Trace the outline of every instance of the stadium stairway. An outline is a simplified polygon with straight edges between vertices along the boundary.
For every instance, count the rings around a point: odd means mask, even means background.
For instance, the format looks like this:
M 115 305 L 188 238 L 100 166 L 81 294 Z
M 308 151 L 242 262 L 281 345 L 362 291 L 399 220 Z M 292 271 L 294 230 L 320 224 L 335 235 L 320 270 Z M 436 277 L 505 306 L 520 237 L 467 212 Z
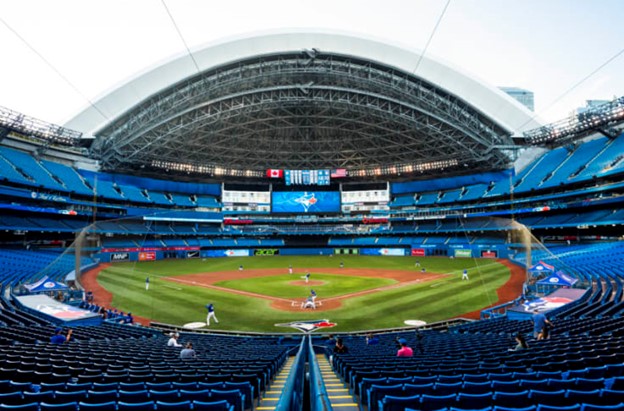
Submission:
M 295 356 L 290 356 L 286 361 L 283 367 L 276 375 L 272 384 L 265 392 L 256 409 L 260 411 L 266 411 L 275 410 L 277 404 L 283 392 L 286 381 L 290 373 L 295 360 Z
M 317 354 L 316 357 L 327 393 L 327 396 L 333 409 L 337 409 L 349 411 L 358 411 L 359 407 L 343 381 L 341 379 L 333 370 L 329 361 L 325 354 Z

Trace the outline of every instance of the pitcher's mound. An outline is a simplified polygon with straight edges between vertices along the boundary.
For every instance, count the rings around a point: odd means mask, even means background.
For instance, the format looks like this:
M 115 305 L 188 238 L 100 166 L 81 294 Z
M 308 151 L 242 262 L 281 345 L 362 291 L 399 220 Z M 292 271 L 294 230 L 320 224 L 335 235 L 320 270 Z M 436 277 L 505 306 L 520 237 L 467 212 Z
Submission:
M 325 284 L 326 282 L 325 281 L 315 280 L 309 280 L 306 284 L 305 280 L 295 280 L 297 281 L 292 281 L 288 283 L 289 285 L 302 286 L 320 286 Z

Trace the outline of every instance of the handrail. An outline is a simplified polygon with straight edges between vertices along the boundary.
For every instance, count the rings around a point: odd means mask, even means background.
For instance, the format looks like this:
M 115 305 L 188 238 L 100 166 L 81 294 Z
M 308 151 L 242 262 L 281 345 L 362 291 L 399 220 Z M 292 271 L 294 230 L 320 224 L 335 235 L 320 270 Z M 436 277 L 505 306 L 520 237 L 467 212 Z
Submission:
M 326 387 L 322 378 L 320 368 L 317 361 L 312 343 L 312 338 L 308 338 L 308 351 L 309 373 L 310 395 L 310 411 L 334 411 L 329 400 Z
M 279 400 L 275 407 L 275 411 L 302 410 L 304 393 L 306 352 L 307 348 L 305 344 L 306 338 L 302 338 L 300 346 L 295 358 L 293 366 L 286 381 Z

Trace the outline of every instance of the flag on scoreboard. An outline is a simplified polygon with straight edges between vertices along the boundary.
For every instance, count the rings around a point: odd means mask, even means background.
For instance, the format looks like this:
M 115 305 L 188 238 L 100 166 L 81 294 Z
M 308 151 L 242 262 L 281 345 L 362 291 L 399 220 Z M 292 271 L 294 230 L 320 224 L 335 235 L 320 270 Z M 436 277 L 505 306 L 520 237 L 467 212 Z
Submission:
M 284 174 L 282 169 L 268 169 L 266 173 L 267 177 L 272 178 L 282 178 Z
M 343 178 L 347 177 L 347 170 L 343 168 L 339 168 L 341 169 L 332 169 L 331 172 L 330 177 L 333 178 Z

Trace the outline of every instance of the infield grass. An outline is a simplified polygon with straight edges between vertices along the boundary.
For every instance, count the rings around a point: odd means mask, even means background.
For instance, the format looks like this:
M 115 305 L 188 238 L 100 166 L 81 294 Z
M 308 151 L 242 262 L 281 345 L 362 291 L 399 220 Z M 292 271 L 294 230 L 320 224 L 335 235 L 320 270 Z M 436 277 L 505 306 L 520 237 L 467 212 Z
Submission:
M 298 274 L 250 278 L 237 280 L 226 280 L 215 283 L 215 285 L 233 289 L 256 293 L 261 289 L 261 294 L 277 297 L 288 298 L 297 298 L 308 297 L 311 288 L 321 297 L 326 298 L 343 295 L 365 290 L 373 289 L 386 286 L 397 283 L 397 281 L 391 279 L 323 274 L 316 272 L 311 272 L 311 281 L 320 281 L 324 284 L 310 285 L 294 285 L 293 282 L 304 282 L 303 278 Z
M 509 268 L 494 261 L 485 259 L 453 259 L 437 257 L 299 256 L 174 260 L 134 263 L 118 263 L 101 272 L 98 278 L 99 283 L 113 294 L 113 307 L 160 322 L 180 325 L 191 322 L 205 321 L 206 313 L 204 306 L 210 302 L 214 304 L 220 324 L 211 325 L 211 329 L 278 332 L 291 332 L 292 329 L 275 327 L 275 324 L 299 320 L 328 319 L 339 324 L 333 330 L 338 332 L 402 326 L 404 320 L 412 319 L 430 322 L 452 318 L 484 307 L 497 301 L 496 290 L 509 279 Z M 291 263 L 296 273 L 310 269 L 313 280 L 320 280 L 324 269 L 337 274 L 340 260 L 349 268 L 369 268 L 413 271 L 416 275 L 423 266 L 431 273 L 450 274 L 446 277 L 427 282 L 400 287 L 349 299 L 338 309 L 320 312 L 312 310 L 289 312 L 271 309 L 269 300 L 233 294 L 222 291 L 172 282 L 161 278 L 188 274 L 237 270 L 242 263 L 247 271 L 256 268 L 283 268 L 285 275 L 231 281 L 228 287 L 236 286 L 256 293 L 286 297 L 301 298 L 301 291 L 289 296 L 283 278 L 293 279 L 286 271 Z M 354 292 L 363 289 L 378 288 L 394 281 L 387 279 L 343 276 L 338 280 L 327 278 L 332 284 L 321 292 L 315 287 L 320 298 Z M 355 278 L 364 280 L 351 290 L 343 286 Z M 470 281 L 461 281 L 461 271 L 465 268 L 469 270 Z M 150 275 L 150 290 L 145 292 L 145 278 Z M 422 264 L 415 268 L 416 259 Z M 294 291 L 301 290 L 299 285 Z

